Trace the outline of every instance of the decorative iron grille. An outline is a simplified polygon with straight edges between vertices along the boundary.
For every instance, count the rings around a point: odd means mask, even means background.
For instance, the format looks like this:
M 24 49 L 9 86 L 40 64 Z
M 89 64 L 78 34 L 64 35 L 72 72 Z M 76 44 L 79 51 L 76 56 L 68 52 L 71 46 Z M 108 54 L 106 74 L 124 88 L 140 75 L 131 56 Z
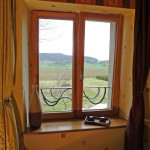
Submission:
M 44 101 L 47 106 L 52 107 L 56 106 L 61 101 L 63 101 L 63 102 L 65 106 L 66 101 L 65 103 L 63 100 L 65 99 L 66 100 L 72 101 L 72 87 L 51 87 L 49 88 L 41 88 L 40 90 L 42 97 Z M 92 105 L 97 105 L 103 102 L 106 97 L 106 93 L 108 93 L 108 89 L 111 89 L 111 87 L 101 86 L 96 86 L 92 87 L 84 87 L 83 94 L 83 99 L 85 99 L 89 101 L 89 103 L 94 104 Z M 94 96 L 93 93 L 91 97 L 88 92 L 87 89 L 90 89 L 94 91 Z

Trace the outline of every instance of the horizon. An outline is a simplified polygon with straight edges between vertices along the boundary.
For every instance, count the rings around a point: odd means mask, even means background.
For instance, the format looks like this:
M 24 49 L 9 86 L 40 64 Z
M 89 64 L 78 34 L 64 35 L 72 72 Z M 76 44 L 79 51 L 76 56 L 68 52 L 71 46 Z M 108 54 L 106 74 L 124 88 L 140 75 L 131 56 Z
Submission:
M 72 57 L 72 55 L 65 54 L 61 53 L 49 53 L 41 52 L 38 54 L 60 54 Z M 85 56 L 83 57 L 88 57 L 93 58 L 100 62 L 101 61 L 110 61 L 108 60 L 99 60 L 96 58 L 89 56 Z
M 41 27 L 40 29 L 39 27 L 39 53 L 60 53 L 71 56 L 73 53 L 73 48 L 74 42 L 73 44 L 74 39 L 73 38 L 73 21 L 67 20 L 63 20 L 43 19 L 39 19 L 39 23 Z M 103 22 L 87 21 L 86 20 L 85 40 L 84 45 L 85 43 L 84 52 L 85 56 L 94 58 L 100 61 L 105 60 L 109 60 L 109 56 L 110 28 L 110 23 Z

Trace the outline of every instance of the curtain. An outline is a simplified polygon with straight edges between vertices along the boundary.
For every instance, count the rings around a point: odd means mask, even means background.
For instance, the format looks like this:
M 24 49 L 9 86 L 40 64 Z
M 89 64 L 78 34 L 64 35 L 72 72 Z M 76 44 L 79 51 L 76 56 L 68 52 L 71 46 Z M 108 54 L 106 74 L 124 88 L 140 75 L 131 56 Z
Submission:
M 143 150 L 143 141 L 144 121 L 144 111 L 145 113 L 144 106 L 144 99 L 143 94 L 147 79 L 150 66 L 150 0 L 136 0 L 135 17 L 135 22 L 134 41 L 134 45 L 133 66 L 133 70 L 132 74 L 133 78 L 133 94 L 132 105 L 130 110 L 129 117 L 126 129 L 125 136 L 125 150 Z
M 15 69 L 15 41 L 15 0 L 0 0 L 0 150 L 18 150 L 19 148 L 18 136 L 17 131 L 16 123 L 13 106 L 11 102 L 13 99 L 14 101 L 12 94 L 13 96 L 14 75 Z

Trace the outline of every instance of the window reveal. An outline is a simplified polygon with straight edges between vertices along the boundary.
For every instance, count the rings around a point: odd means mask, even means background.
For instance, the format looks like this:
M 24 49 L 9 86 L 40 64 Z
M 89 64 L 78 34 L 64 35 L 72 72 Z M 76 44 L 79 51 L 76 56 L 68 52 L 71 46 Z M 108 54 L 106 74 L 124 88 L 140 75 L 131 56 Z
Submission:
M 90 114 L 93 115 L 106 115 L 113 116 L 118 114 L 118 103 L 120 72 L 121 50 L 122 25 L 123 19 L 121 15 L 98 14 L 84 13 L 77 14 L 71 13 L 49 12 L 33 11 L 31 17 L 31 29 L 33 29 L 31 33 L 31 39 L 30 62 L 34 67 L 30 70 L 30 87 L 33 83 L 34 77 L 37 73 L 38 75 L 39 92 L 40 93 L 44 119 L 49 119 L 49 117 L 53 119 L 58 118 L 79 118 Z

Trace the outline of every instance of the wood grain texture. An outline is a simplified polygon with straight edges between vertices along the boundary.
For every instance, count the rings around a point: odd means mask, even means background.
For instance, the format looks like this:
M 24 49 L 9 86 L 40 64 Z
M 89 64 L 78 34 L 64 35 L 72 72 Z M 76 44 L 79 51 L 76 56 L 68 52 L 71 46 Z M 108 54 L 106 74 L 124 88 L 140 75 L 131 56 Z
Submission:
M 28 128 L 26 133 L 24 134 L 43 134 L 52 133 L 69 132 L 81 131 L 94 130 L 109 129 L 118 128 L 122 128 L 126 127 L 127 121 L 123 119 L 119 118 L 112 118 L 111 121 L 111 123 L 109 127 L 106 127 L 98 125 L 86 125 L 84 124 L 84 120 L 78 120 L 62 121 L 44 122 L 41 127 L 42 128 L 36 129 L 38 130 L 33 130 L 30 128 Z

